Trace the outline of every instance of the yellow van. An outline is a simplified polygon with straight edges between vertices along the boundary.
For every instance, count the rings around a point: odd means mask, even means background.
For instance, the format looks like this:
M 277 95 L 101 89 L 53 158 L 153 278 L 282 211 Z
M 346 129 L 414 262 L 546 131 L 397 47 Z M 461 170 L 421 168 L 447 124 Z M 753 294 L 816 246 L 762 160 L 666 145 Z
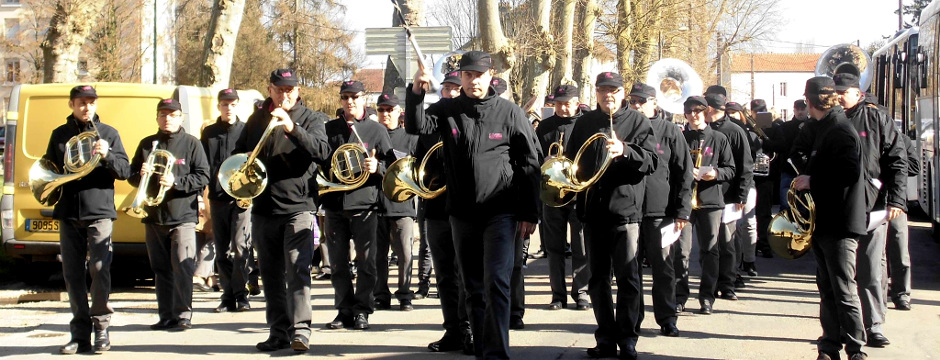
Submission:
M 52 219 L 52 208 L 41 205 L 33 196 L 28 185 L 28 172 L 33 163 L 44 155 L 52 130 L 64 123 L 70 112 L 67 102 L 70 89 L 79 84 L 41 84 L 37 85 L 18 85 L 13 89 L 6 115 L 6 139 L 3 158 L 4 172 L 3 177 L 4 183 L 0 205 L 0 219 L 3 247 L 5 254 L 31 262 L 56 261 L 59 251 L 58 221 Z M 184 114 L 184 129 L 198 138 L 204 120 L 218 117 L 215 94 L 208 89 L 195 87 L 123 83 L 94 83 L 98 97 L 98 112 L 103 122 L 117 128 L 129 159 L 133 156 L 141 139 L 156 132 L 156 104 L 159 99 L 174 97 L 181 101 Z M 113 227 L 112 239 L 116 256 L 127 255 L 145 256 L 144 229 L 139 219 L 128 216 L 118 210 L 118 218 Z M 238 91 L 242 99 L 238 114 L 243 121 L 251 114 L 253 101 L 264 98 L 256 90 Z M 115 205 L 120 205 L 134 188 L 125 181 L 117 181 L 115 185 Z

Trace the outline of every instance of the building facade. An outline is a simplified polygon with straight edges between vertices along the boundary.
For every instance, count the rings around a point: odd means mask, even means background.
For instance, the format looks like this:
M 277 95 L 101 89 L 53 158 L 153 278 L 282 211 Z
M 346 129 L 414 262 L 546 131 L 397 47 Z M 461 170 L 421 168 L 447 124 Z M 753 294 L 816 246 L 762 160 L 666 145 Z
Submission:
M 822 54 L 795 53 L 797 54 L 773 53 L 752 54 L 738 53 L 729 56 L 731 71 L 731 79 L 729 91 L 729 99 L 747 106 L 752 99 L 762 99 L 766 101 L 768 109 L 774 108 L 781 119 L 788 120 L 792 117 L 793 102 L 803 98 L 803 91 L 807 80 L 813 77 L 817 61 Z

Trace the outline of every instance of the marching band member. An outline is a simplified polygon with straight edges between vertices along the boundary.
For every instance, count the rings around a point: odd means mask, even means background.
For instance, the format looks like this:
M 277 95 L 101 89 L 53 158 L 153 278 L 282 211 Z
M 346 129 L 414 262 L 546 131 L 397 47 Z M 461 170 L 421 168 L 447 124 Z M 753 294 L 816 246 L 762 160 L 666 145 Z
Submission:
M 407 90 L 406 129 L 413 134 L 439 133 L 442 139 L 446 166 L 447 206 L 454 237 L 457 259 L 468 295 L 472 333 L 477 357 L 509 359 L 509 355 L 510 281 L 514 258 L 515 238 L 527 236 L 534 232 L 538 215 L 537 206 L 539 166 L 539 152 L 533 131 L 521 109 L 509 101 L 498 97 L 490 85 L 492 60 L 489 54 L 479 51 L 471 51 L 462 55 L 459 66 L 463 94 L 455 99 L 444 99 L 424 109 L 424 94 L 432 77 L 429 69 L 419 69 L 414 78 L 414 84 Z
M 618 137 L 607 140 L 607 148 L 589 147 L 581 157 L 587 161 L 580 165 L 578 173 L 593 174 L 601 164 L 602 159 L 608 156 L 612 158 L 609 168 L 589 190 L 577 193 L 576 206 L 578 216 L 584 225 L 584 233 L 588 249 L 591 276 L 588 288 L 598 328 L 595 332 L 596 346 L 587 350 L 588 357 L 615 357 L 619 345 L 621 359 L 636 359 L 636 345 L 643 316 L 642 301 L 642 287 L 638 255 L 639 224 L 642 219 L 642 197 L 645 177 L 655 171 L 659 163 L 659 157 L 655 155 L 655 137 L 650 125 L 639 112 L 622 106 L 625 96 L 622 77 L 618 73 L 602 72 L 596 78 L 596 92 L 599 108 L 580 117 L 569 135 L 569 145 L 565 150 L 566 157 L 573 159 L 589 137 L 599 132 L 613 134 Z M 613 306 L 611 269 L 618 283 L 616 312 Z
M 70 90 L 68 106 L 72 110 L 66 122 L 52 131 L 46 152 L 43 158 L 55 164 L 58 169 L 62 169 L 65 158 L 66 144 L 71 138 L 83 132 L 97 130 L 99 138 L 95 143 L 93 153 L 101 155 L 100 165 L 82 178 L 68 182 L 61 186 L 61 198 L 55 203 L 52 217 L 60 222 L 59 232 L 63 275 L 68 294 L 72 317 L 69 326 L 71 337 L 68 343 L 60 347 L 60 353 L 67 354 L 108 351 L 111 347 L 108 330 L 113 309 L 108 302 L 111 290 L 112 232 L 113 223 L 117 216 L 114 203 L 114 180 L 123 180 L 130 176 L 130 166 L 119 134 L 114 128 L 101 122 L 96 113 L 98 96 L 93 86 L 79 85 Z M 86 283 L 86 255 L 88 272 L 91 278 L 90 289 Z M 94 329 L 94 346 L 89 342 Z M 88 302 L 89 289 L 91 293 L 91 308 Z
M 757 276 L 755 262 L 758 233 L 764 231 L 759 229 L 761 224 L 765 230 L 769 223 L 770 203 L 758 198 L 758 186 L 769 189 L 769 174 L 765 176 L 754 176 L 754 182 L 748 190 L 747 199 L 742 216 L 738 221 L 733 236 L 736 248 L 734 266 L 740 269 L 751 276 Z M 744 109 L 742 105 L 735 102 L 727 102 L 726 111 L 731 122 L 743 129 L 747 139 L 752 159 L 756 159 L 763 154 L 764 140 L 757 131 L 745 118 Z M 734 288 L 742 288 L 746 285 L 741 275 L 737 273 L 734 282 Z M 768 219 L 758 219 L 758 202 L 766 208 L 759 209 L 763 217 L 767 215 Z
M 648 118 L 655 137 L 656 153 L 660 160 L 660 165 L 653 174 L 647 177 L 646 188 L 644 199 L 644 215 L 640 230 L 641 244 L 650 263 L 653 279 L 652 294 L 655 319 L 660 328 L 660 334 L 668 336 L 678 336 L 676 304 L 676 281 L 674 263 L 674 245 L 662 246 L 662 226 L 670 226 L 680 232 L 688 225 L 691 208 L 689 203 L 691 196 L 693 162 L 689 154 L 689 148 L 679 128 L 670 121 L 664 119 L 662 110 L 658 109 L 655 88 L 643 83 L 635 83 L 632 88 L 629 101 L 632 108 L 640 112 Z
M 131 185 L 138 187 L 144 176 L 150 176 L 155 169 L 146 162 L 153 150 L 166 150 L 177 158 L 172 164 L 172 171 L 161 175 L 158 183 L 149 180 L 147 188 L 138 190 L 149 193 L 155 188 L 168 188 L 161 203 L 154 207 L 144 206 L 148 214 L 142 221 L 146 227 L 146 245 L 151 267 L 155 275 L 155 287 L 158 306 L 159 321 L 149 327 L 154 330 L 191 329 L 193 283 L 192 278 L 195 270 L 196 240 L 195 226 L 197 222 L 197 197 L 209 182 L 209 168 L 204 151 L 198 139 L 182 130 L 183 116 L 180 103 L 174 99 L 163 99 L 158 102 L 157 113 L 158 132 L 141 140 L 131 163 L 131 176 L 127 179 Z
M 326 115 L 309 109 L 300 103 L 297 73 L 290 69 L 277 69 L 270 74 L 268 89 L 269 96 L 249 118 L 236 144 L 233 154 L 249 152 L 261 145 L 257 159 L 267 168 L 267 188 L 253 199 L 251 209 L 252 242 L 258 254 L 264 288 L 266 322 L 269 327 L 269 337 L 255 345 L 259 351 L 273 351 L 290 347 L 297 352 L 309 350 L 311 311 L 309 304 L 316 202 L 315 173 L 318 162 L 328 161 L 330 153 L 324 130 Z M 264 144 L 260 143 L 261 136 L 269 125 L 274 127 Z

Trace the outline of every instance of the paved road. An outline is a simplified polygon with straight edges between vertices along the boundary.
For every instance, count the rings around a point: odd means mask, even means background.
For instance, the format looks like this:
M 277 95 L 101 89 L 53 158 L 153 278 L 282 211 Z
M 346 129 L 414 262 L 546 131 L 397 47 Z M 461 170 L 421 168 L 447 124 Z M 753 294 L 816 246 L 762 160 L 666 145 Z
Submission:
M 816 359 L 815 340 L 821 332 L 818 320 L 818 297 L 814 280 L 815 263 L 810 255 L 798 260 L 758 259 L 759 276 L 750 280 L 736 302 L 717 301 L 714 315 L 705 316 L 686 311 L 678 320 L 681 338 L 660 337 L 652 315 L 649 269 L 645 278 L 646 319 L 638 348 L 642 359 Z M 149 359 L 168 356 L 181 359 L 221 355 L 229 359 L 295 355 L 291 350 L 259 355 L 253 344 L 266 338 L 262 297 L 252 298 L 253 311 L 236 314 L 215 314 L 209 311 L 217 305 L 217 293 L 197 293 L 194 298 L 194 329 L 183 333 L 150 331 L 148 325 L 156 321 L 154 293 L 150 286 L 116 289 L 111 301 L 117 312 L 113 318 L 111 351 L 98 357 L 105 359 Z M 469 358 L 458 353 L 436 354 L 427 352 L 425 346 L 441 336 L 441 313 L 436 299 L 416 300 L 414 312 L 382 311 L 371 316 L 372 329 L 367 331 L 325 330 L 321 327 L 335 316 L 329 282 L 314 281 L 312 301 L 316 329 L 311 340 L 311 350 L 298 356 L 351 359 L 436 359 Z M 928 359 L 940 357 L 940 258 L 940 245 L 932 240 L 925 223 L 912 223 L 912 256 L 914 264 L 913 311 L 905 312 L 889 309 L 885 330 L 892 344 L 882 349 L 865 348 L 871 359 Z M 526 276 L 527 297 L 526 329 L 510 332 L 512 355 L 517 359 L 586 359 L 584 349 L 594 345 L 592 333 L 595 328 L 593 312 L 572 310 L 550 311 L 544 309 L 550 298 L 545 259 L 530 261 Z M 0 306 L 0 358 L 19 359 L 45 359 L 57 354 L 58 346 L 68 341 L 69 303 L 52 301 Z

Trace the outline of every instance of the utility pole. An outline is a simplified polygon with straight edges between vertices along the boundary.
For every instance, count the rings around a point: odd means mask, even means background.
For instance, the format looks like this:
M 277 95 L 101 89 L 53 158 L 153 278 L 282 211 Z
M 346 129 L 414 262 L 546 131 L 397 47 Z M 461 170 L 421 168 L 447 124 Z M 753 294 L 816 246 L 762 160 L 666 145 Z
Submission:
M 716 58 L 717 66 L 717 85 L 723 85 L 722 82 L 722 38 L 720 34 L 718 34 L 717 37 L 716 55 L 717 59 Z
M 751 100 L 755 99 L 756 92 L 755 73 L 754 58 L 754 54 L 752 53 L 750 58 L 751 72 L 751 92 L 750 96 Z
M 902 30 L 903 26 L 903 11 L 902 1 L 904 0 L 898 0 L 898 31 Z

